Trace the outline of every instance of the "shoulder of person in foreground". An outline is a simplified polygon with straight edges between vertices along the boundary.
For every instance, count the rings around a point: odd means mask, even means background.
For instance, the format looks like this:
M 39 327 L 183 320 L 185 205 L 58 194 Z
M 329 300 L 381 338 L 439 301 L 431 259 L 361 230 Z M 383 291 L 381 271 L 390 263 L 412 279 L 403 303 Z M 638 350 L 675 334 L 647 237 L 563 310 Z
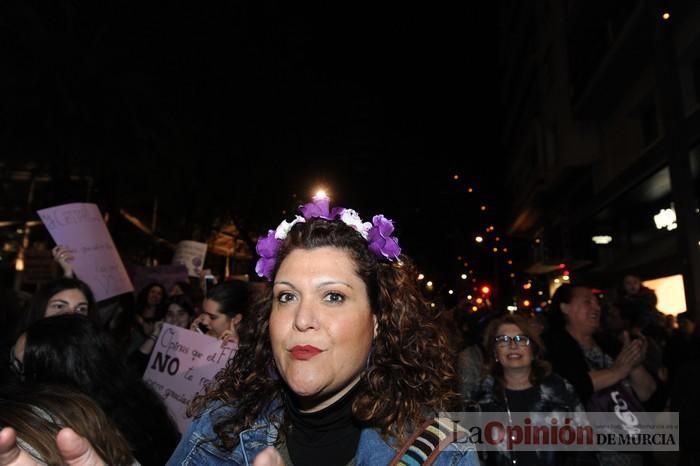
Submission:
M 388 465 L 397 453 L 397 449 L 402 447 L 395 445 L 392 447 L 383 439 L 377 430 L 370 428 L 365 428 L 362 432 L 355 460 L 357 466 Z M 478 466 L 479 462 L 475 447 L 465 437 L 464 439 L 453 442 L 444 447 L 435 460 L 433 466 L 446 466 L 450 465 L 467 466 Z
M 262 450 L 276 441 L 279 424 L 270 418 L 272 408 L 249 428 L 241 432 L 239 436 L 241 443 L 228 452 L 218 447 L 218 437 L 215 431 L 215 425 L 220 421 L 235 415 L 235 409 L 221 401 L 211 403 L 203 412 L 195 416 L 168 462 L 168 466 L 188 465 L 192 466 L 199 465 L 205 466 L 222 464 L 231 465 L 245 465 L 252 464 L 253 458 Z

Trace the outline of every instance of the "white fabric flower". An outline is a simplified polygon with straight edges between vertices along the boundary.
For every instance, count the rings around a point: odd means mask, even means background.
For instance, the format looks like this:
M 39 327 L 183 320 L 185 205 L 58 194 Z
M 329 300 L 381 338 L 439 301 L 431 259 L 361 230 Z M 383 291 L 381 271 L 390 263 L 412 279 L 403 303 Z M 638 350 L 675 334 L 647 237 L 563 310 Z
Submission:
M 287 236 L 292 227 L 297 223 L 306 221 L 303 216 L 296 215 L 294 219 L 290 222 L 283 220 L 275 230 L 275 239 L 284 240 Z
M 355 210 L 351 209 L 344 209 L 340 217 L 340 220 L 347 225 L 350 226 L 359 232 L 366 241 L 369 231 L 373 226 L 371 222 L 363 222 L 359 215 Z

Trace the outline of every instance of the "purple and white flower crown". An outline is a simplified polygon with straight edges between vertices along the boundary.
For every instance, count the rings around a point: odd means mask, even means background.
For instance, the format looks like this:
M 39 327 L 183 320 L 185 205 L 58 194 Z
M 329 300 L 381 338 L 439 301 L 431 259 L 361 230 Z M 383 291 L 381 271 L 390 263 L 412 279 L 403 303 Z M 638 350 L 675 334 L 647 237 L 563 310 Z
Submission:
M 355 210 L 338 207 L 330 209 L 330 202 L 328 198 L 316 198 L 311 202 L 298 207 L 302 215 L 298 215 L 290 222 L 283 220 L 275 230 L 269 230 L 266 236 L 257 241 L 256 250 L 259 256 L 255 269 L 257 274 L 270 280 L 276 264 L 277 254 L 284 240 L 293 226 L 297 223 L 317 218 L 324 219 L 330 221 L 339 220 L 358 231 L 363 238 L 368 241 L 368 248 L 380 259 L 391 261 L 398 260 L 401 252 L 397 238 L 391 235 L 394 230 L 393 221 L 381 215 L 376 215 L 372 218 L 372 222 L 363 222 L 359 215 Z

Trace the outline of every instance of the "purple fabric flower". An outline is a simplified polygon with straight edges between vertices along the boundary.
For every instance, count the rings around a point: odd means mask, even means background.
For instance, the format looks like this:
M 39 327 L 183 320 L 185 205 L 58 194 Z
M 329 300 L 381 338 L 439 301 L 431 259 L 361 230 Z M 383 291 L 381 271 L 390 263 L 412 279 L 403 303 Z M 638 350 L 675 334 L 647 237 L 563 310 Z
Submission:
M 255 270 L 259 276 L 268 278 L 268 280 L 272 280 L 272 274 L 275 266 L 277 253 L 281 245 L 281 241 L 276 239 L 274 230 L 269 230 L 267 236 L 259 239 L 256 245 L 256 251 L 260 257 L 256 264 Z
M 369 231 L 368 236 L 369 248 L 373 253 L 379 257 L 383 257 L 389 260 L 397 260 L 402 250 L 398 244 L 398 240 L 395 236 L 391 236 L 394 230 L 393 222 L 382 215 L 375 215 L 372 220 L 373 227 Z
M 391 236 L 394 230 L 393 222 L 382 215 L 377 215 L 372 218 L 372 222 L 363 222 L 359 215 L 355 210 L 338 207 L 330 209 L 330 201 L 326 198 L 319 198 L 298 208 L 304 217 L 296 216 L 292 222 L 283 221 L 275 230 L 269 230 L 266 236 L 259 239 L 256 245 L 256 250 L 259 256 L 255 269 L 258 275 L 271 281 L 276 264 L 278 253 L 283 241 L 287 236 L 292 227 L 297 223 L 316 218 L 332 221 L 338 220 L 353 228 L 368 241 L 368 248 L 379 258 L 391 261 L 398 260 L 401 252 L 396 236 Z
M 299 207 L 300 211 L 305 219 L 309 220 L 313 218 L 321 218 L 327 220 L 334 220 L 340 216 L 345 209 L 341 207 L 336 207 L 332 209 L 329 208 L 330 200 L 327 198 L 318 198 L 309 203 L 303 205 Z

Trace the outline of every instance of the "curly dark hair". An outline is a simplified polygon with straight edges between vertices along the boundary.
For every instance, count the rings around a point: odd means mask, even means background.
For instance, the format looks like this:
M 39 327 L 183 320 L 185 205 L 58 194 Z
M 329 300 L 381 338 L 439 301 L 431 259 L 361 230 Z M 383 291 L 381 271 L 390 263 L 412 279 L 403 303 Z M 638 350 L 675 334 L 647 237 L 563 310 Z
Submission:
M 545 360 L 545 345 L 532 328 L 530 322 L 525 318 L 517 315 L 513 315 L 509 313 L 497 318 L 490 322 L 485 332 L 483 343 L 485 351 L 484 365 L 481 371 L 486 375 L 490 375 L 494 377 L 497 389 L 502 389 L 505 385 L 503 375 L 503 367 L 495 360 L 494 356 L 496 352 L 496 344 L 495 340 L 499 327 L 504 324 L 512 324 L 520 328 L 522 334 L 527 336 L 530 340 L 530 347 L 532 351 L 532 369 L 529 376 L 530 382 L 534 385 L 538 383 L 541 379 L 550 374 L 552 370 L 549 362 Z
M 439 412 L 457 409 L 459 404 L 454 358 L 444 326 L 440 324 L 439 315 L 423 297 L 416 283 L 417 273 L 409 258 L 402 255 L 399 262 L 382 262 L 369 250 L 366 240 L 355 230 L 342 222 L 313 219 L 293 227 L 281 246 L 273 277 L 286 257 L 296 249 L 309 250 L 322 247 L 334 247 L 347 251 L 356 265 L 356 272 L 365 283 L 372 312 L 377 321 L 377 335 L 374 341 L 368 368 L 360 382 L 357 395 L 353 403 L 353 414 L 361 424 L 378 429 L 385 438 L 392 436 L 401 442 L 423 421 Z M 284 384 L 275 366 L 270 342 L 269 321 L 273 301 L 272 288 L 268 287 L 261 299 L 255 304 L 251 317 L 244 320 L 239 331 L 241 343 L 238 351 L 203 394 L 195 398 L 189 408 L 188 415 L 198 415 L 212 403 L 223 402 L 235 409 L 232 414 L 219 420 L 214 426 L 217 447 L 229 451 L 239 443 L 238 434 L 253 423 L 274 400 L 283 402 Z

